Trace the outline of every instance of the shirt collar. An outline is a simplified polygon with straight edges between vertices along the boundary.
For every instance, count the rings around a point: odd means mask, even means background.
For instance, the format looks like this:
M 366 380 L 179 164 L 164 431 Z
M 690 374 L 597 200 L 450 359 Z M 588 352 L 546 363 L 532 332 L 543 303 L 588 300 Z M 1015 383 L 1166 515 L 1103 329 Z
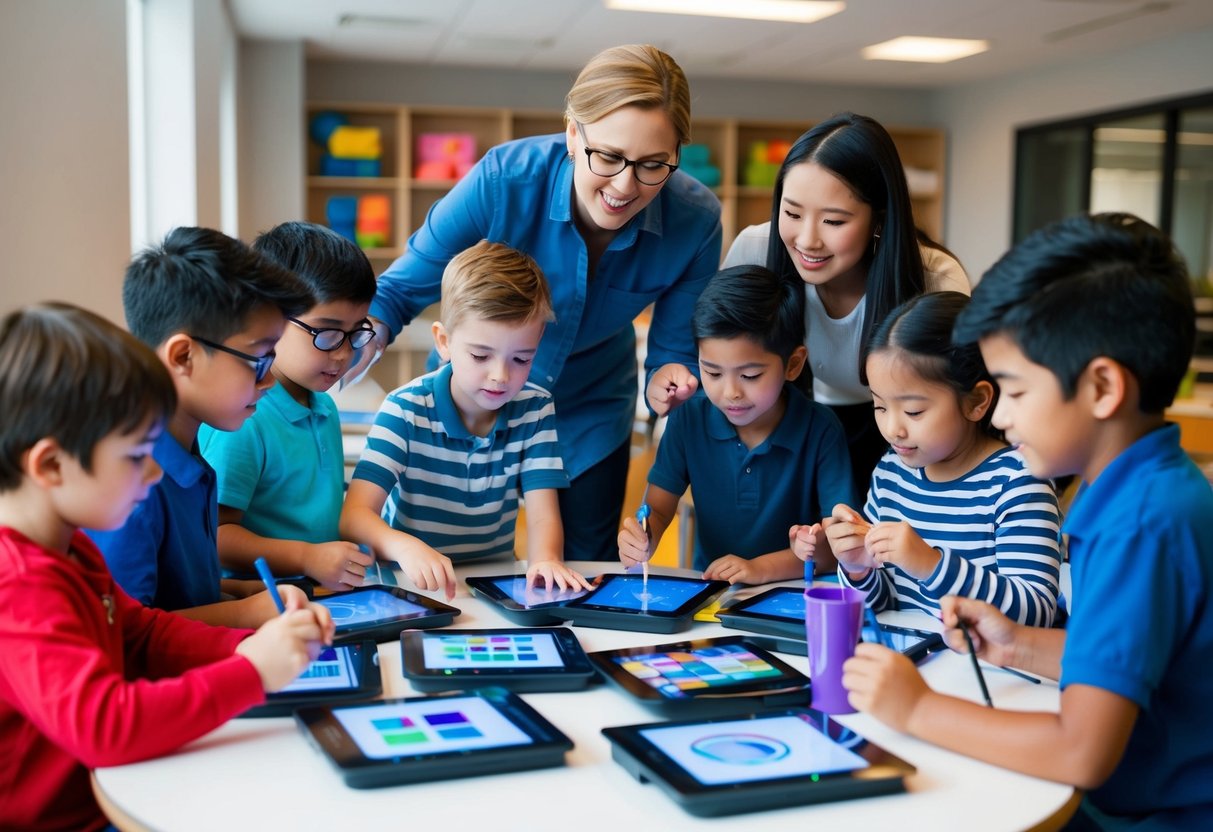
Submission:
M 1071 505 L 1063 524 L 1063 532 L 1075 538 L 1081 538 L 1084 531 L 1100 524 L 1099 514 L 1110 505 L 1128 499 L 1124 495 L 1138 489 L 1143 471 L 1157 468 L 1184 455 L 1179 443 L 1180 433 L 1178 424 L 1169 423 L 1144 435 L 1114 458 L 1092 483 L 1083 482 Z
M 808 419 L 809 400 L 801 392 L 790 385 L 785 384 L 784 393 L 787 403 L 785 412 L 773 431 L 754 451 L 776 445 L 795 452 L 800 446 L 800 436 Z M 736 429 L 728 420 L 724 413 L 715 406 L 709 403 L 709 412 L 707 416 L 707 433 L 713 439 L 723 441 L 738 441 L 738 434 Z
M 164 474 L 183 488 L 190 488 L 212 469 L 197 452 L 196 442 L 192 451 L 185 449 L 166 428 L 156 441 L 153 450 L 153 457 L 163 470 Z
M 450 437 L 474 442 L 482 442 L 484 438 L 473 434 L 468 430 L 454 401 L 451 392 L 452 366 L 448 361 L 437 370 L 434 379 L 433 393 L 436 411 L 445 431 Z M 503 417 L 503 411 L 508 403 L 498 410 L 492 433 L 503 430 L 507 422 Z
M 282 417 L 294 424 L 306 422 L 314 412 L 322 418 L 327 415 L 322 411 L 301 404 L 293 398 L 282 384 L 278 382 L 265 393 L 258 405 L 259 407 L 267 406 L 278 412 Z M 309 394 L 309 400 L 314 402 L 314 394 Z

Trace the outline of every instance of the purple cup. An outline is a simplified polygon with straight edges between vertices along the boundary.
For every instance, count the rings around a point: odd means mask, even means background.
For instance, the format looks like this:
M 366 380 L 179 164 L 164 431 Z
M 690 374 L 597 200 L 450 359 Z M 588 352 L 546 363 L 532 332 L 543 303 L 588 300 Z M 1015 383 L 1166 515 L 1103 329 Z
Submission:
M 842 666 L 853 655 L 861 633 L 866 595 L 851 587 L 813 587 L 805 591 L 805 619 L 813 708 L 829 714 L 844 714 L 856 712 L 848 703 L 847 692 L 842 683 Z

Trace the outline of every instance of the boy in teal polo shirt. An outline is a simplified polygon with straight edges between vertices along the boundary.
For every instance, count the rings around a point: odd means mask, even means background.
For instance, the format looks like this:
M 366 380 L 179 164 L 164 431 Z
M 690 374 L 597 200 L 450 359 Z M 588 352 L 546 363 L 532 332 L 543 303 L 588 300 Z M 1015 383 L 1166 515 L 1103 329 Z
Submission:
M 279 383 L 267 391 L 254 414 L 237 431 L 227 432 L 203 426 L 198 437 L 202 453 L 217 472 L 219 511 L 218 549 L 221 565 L 238 573 L 252 573 L 255 559 L 264 555 L 276 575 L 305 575 L 327 588 L 339 590 L 361 585 L 373 558 L 339 536 L 338 525 L 344 490 L 344 462 L 338 410 L 327 392 L 351 365 L 355 350 L 366 345 L 374 335 L 366 316 L 376 288 L 374 273 L 364 253 L 354 243 L 322 226 L 288 221 L 257 237 L 251 247 L 266 259 L 295 274 L 313 292 L 317 304 L 297 317 L 289 317 L 271 371 Z
M 759 266 L 737 266 L 714 274 L 695 306 L 691 327 L 697 342 L 704 397 L 697 396 L 680 405 L 671 415 L 648 477 L 649 537 L 633 517 L 628 517 L 618 535 L 620 561 L 629 566 L 648 560 L 676 511 L 678 500 L 690 486 L 696 505 L 695 567 L 707 578 L 751 585 L 800 577 L 805 569 L 789 548 L 789 529 L 827 517 L 835 504 L 855 497 L 845 436 L 837 417 L 826 407 L 811 401 L 787 382 L 798 377 L 806 360 L 803 287 L 784 283 L 771 272 Z M 819 558 L 818 571 L 829 573 L 835 565 Z
M 1034 475 L 1043 479 L 1077 473 L 1083 482 L 1062 528 L 1069 537 L 1072 585 L 1071 616 L 1065 631 L 1014 624 L 987 602 L 945 597 L 941 606 L 950 644 L 963 651 L 958 622 L 967 622 L 977 654 L 994 665 L 1018 667 L 1060 681 L 1061 699 L 1058 713 L 1028 713 L 984 707 L 931 691 L 904 657 L 874 645 L 862 644 L 843 669 L 852 704 L 899 729 L 988 762 L 1076 786 L 1088 793 L 1068 829 L 1213 829 L 1213 722 L 1208 715 L 1213 689 L 1213 490 L 1179 444 L 1179 428 L 1164 419 L 1194 350 L 1195 313 L 1187 270 L 1167 236 L 1133 216 L 1108 214 L 1066 219 L 1031 235 L 987 271 L 955 328 L 956 341 L 977 342 L 1001 393 L 992 421 L 1019 449 Z

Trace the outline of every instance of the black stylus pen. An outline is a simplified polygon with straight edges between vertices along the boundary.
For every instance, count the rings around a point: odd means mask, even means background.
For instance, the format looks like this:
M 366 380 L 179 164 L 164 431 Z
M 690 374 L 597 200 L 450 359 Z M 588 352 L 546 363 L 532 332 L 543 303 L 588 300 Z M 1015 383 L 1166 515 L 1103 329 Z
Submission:
M 962 620 L 958 620 L 958 625 L 964 637 L 969 653 L 973 668 L 980 686 L 981 692 L 986 705 L 992 708 L 994 707 L 981 669 L 974 648 L 973 642 L 967 624 Z

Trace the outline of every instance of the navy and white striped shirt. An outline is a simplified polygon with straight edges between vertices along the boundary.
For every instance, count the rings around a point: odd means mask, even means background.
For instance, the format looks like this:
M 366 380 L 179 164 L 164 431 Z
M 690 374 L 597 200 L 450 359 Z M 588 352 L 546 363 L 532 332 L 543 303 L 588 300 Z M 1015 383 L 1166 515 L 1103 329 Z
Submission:
M 1017 622 L 1035 626 L 1050 626 L 1056 616 L 1060 565 L 1058 504 L 1053 486 L 1030 475 L 1021 454 L 1009 447 L 997 451 L 958 480 L 937 483 L 926 479 L 923 469 L 909 467 L 891 450 L 876 466 L 864 511 L 870 522 L 907 522 L 926 542 L 943 553 L 937 569 L 921 582 L 892 565 L 871 572 L 861 582 L 851 582 L 840 567 L 840 580 L 869 594 L 869 604 L 876 609 L 920 609 L 939 616 L 939 599 L 952 594 L 988 601 Z
M 450 394 L 451 369 L 448 364 L 390 393 L 379 410 L 353 478 L 369 481 L 389 493 L 382 514 L 391 527 L 412 535 L 456 561 L 513 554 L 520 492 L 568 486 L 557 437 L 554 406 L 550 393 L 530 383 L 500 409 L 494 429 L 484 438 L 468 432 Z

